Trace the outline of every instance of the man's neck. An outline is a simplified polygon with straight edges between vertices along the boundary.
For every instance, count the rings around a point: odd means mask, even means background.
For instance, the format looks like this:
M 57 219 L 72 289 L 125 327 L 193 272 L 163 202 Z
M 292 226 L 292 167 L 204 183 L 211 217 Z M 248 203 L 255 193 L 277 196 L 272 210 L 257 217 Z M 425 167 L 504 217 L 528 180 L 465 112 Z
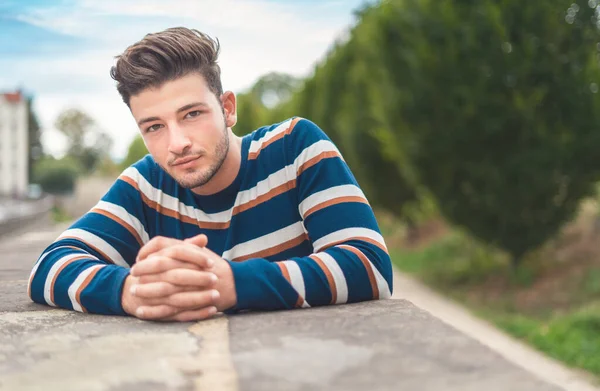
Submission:
M 218 171 L 210 181 L 204 185 L 191 190 L 196 194 L 205 196 L 215 194 L 225 189 L 233 183 L 239 172 L 242 160 L 241 153 L 242 138 L 234 135 L 232 131 L 228 128 L 229 140 L 229 149 L 226 157 L 222 165 Z

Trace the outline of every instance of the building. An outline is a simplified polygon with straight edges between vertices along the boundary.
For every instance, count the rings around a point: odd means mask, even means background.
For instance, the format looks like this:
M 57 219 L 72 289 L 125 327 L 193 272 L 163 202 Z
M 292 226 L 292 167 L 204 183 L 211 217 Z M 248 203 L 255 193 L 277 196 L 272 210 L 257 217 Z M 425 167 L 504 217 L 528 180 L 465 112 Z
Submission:
M 0 196 L 27 197 L 29 177 L 29 148 L 28 131 L 29 105 L 28 100 L 20 91 L 8 93 L 0 93 Z

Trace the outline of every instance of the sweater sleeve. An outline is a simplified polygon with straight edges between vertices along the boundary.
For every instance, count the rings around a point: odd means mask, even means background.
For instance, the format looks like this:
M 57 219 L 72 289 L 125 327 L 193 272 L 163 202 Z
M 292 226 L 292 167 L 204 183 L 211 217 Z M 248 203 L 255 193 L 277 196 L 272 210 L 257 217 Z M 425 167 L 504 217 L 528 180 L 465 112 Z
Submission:
M 143 202 L 138 183 L 142 177 L 137 167 L 133 166 L 124 171 L 98 203 L 89 211 L 75 222 L 45 249 L 34 265 L 28 282 L 28 294 L 34 302 L 82 312 L 115 315 L 125 315 L 121 305 L 121 295 L 124 282 L 140 248 L 149 240 L 143 206 Z M 141 169 L 144 165 L 143 159 L 137 166 Z
M 317 125 L 307 119 L 294 119 L 294 129 L 289 132 L 287 143 L 291 172 L 295 175 L 298 198 L 298 209 L 304 228 L 313 247 L 313 253 L 303 257 L 298 257 L 272 262 L 262 258 L 255 258 L 240 262 L 230 262 L 235 280 L 238 302 L 234 310 L 255 309 L 270 310 L 338 304 L 389 298 L 392 292 L 392 268 L 389 254 L 370 205 L 338 149 Z

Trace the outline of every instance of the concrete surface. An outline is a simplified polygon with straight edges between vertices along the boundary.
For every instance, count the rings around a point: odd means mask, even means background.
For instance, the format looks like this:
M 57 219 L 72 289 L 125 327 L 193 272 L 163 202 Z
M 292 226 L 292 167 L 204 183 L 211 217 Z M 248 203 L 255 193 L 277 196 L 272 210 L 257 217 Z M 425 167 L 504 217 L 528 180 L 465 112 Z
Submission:
M 62 227 L 27 234 L 0 242 L 0 380 L 0 390 L 321 390 L 535 390 L 548 391 L 561 389 L 507 360 L 493 350 L 405 300 L 393 300 L 268 313 L 248 313 L 193 323 L 170 323 L 146 322 L 131 318 L 81 314 L 31 303 L 26 295 L 26 283 L 31 266 L 43 248 L 59 234 Z
M 600 391 L 597 385 L 599 381 L 587 373 L 567 367 L 562 363 L 547 356 L 501 331 L 482 319 L 472 314 L 465 308 L 433 291 L 417 281 L 402 273 L 396 271 L 394 278 L 396 288 L 393 297 L 408 300 L 420 308 L 433 314 L 444 322 L 494 350 L 504 358 L 513 363 L 542 378 L 548 382 L 570 391 Z

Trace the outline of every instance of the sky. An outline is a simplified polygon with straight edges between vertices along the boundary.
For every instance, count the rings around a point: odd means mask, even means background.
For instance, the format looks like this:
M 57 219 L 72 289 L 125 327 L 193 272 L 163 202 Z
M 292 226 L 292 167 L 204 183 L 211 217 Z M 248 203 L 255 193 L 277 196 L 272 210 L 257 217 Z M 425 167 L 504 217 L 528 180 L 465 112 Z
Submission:
M 117 55 L 146 34 L 177 26 L 195 28 L 218 39 L 221 45 L 220 63 L 224 89 L 239 93 L 250 87 L 260 76 L 272 71 L 288 73 L 298 77 L 310 76 L 316 62 L 321 61 L 335 40 L 342 38 L 355 21 L 353 12 L 368 0 L 81 0 L 0 0 L 0 92 L 8 92 L 20 89 L 33 97 L 35 111 L 43 127 L 42 140 L 46 151 L 58 157 L 64 152 L 65 140 L 54 127 L 55 120 L 62 111 L 71 108 L 78 108 L 89 114 L 114 140 L 113 156 L 117 161 L 124 156 L 131 141 L 139 131 L 128 109 L 117 92 L 109 73 Z

